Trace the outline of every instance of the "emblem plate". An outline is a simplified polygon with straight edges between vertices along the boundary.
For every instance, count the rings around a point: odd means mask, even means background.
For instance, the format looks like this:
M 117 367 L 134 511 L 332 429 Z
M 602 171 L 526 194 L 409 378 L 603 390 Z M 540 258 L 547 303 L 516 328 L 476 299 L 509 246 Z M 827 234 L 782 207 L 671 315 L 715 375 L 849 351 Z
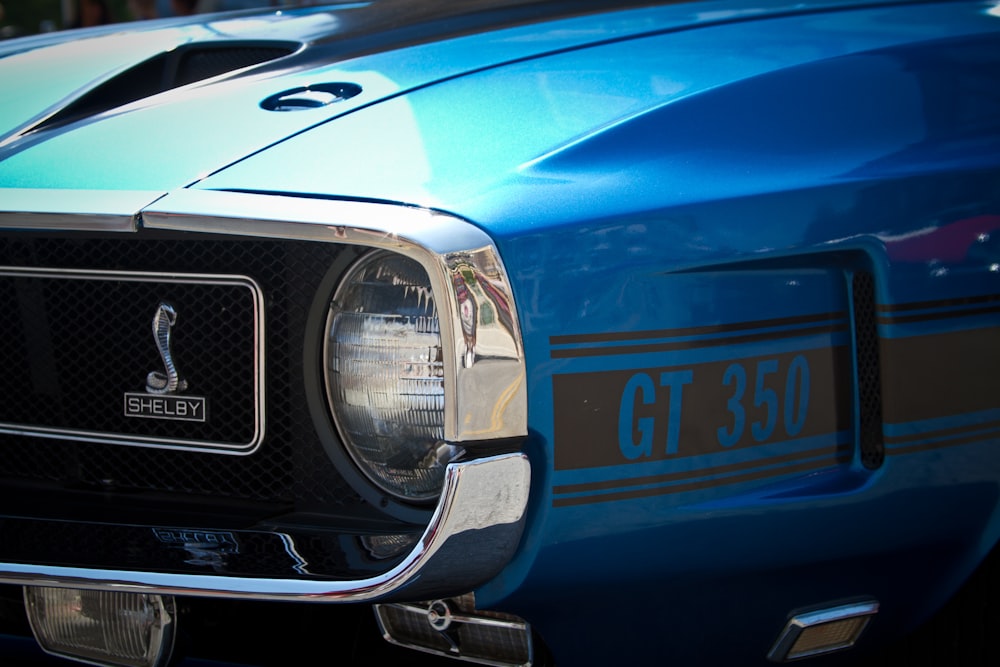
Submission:
M 146 381 L 146 393 L 128 392 L 124 394 L 124 416 L 157 419 L 198 422 L 207 422 L 207 398 L 198 396 L 182 396 L 181 393 L 188 388 L 188 382 L 181 377 L 173 358 L 172 341 L 172 332 L 178 320 L 177 310 L 168 302 L 160 302 L 152 320 L 152 331 L 165 371 L 154 370 L 148 373 Z
M 96 271 L 0 266 L 0 286 L 16 297 L 20 311 L 0 322 L 3 339 L 21 343 L 15 358 L 27 371 L 8 373 L 0 384 L 0 434 L 236 455 L 251 455 L 263 442 L 265 430 L 264 302 L 261 287 L 249 276 L 230 274 L 192 274 L 133 271 Z M 55 314 L 72 312 L 71 326 L 46 327 Z M 34 409 L 41 397 L 59 401 L 60 409 L 41 411 Z M 158 306 L 165 298 L 178 307 L 173 316 Z M 173 350 L 160 344 L 171 333 Z

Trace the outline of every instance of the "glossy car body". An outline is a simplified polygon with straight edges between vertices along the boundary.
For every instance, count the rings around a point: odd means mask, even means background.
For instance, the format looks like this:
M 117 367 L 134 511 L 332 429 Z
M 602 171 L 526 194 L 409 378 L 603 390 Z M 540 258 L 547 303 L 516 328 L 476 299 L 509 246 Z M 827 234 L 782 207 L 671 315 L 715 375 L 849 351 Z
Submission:
M 1000 469 L 1000 338 L 1000 10 L 989 2 L 717 2 L 602 8 L 601 3 L 440 6 L 382 2 L 119 27 L 0 44 L 0 222 L 10 345 L 3 365 L 26 368 L 3 388 L 0 579 L 9 584 L 160 592 L 198 606 L 200 599 L 278 600 L 287 605 L 406 603 L 475 593 L 475 608 L 516 615 L 536 633 L 536 660 L 558 664 L 765 663 L 791 618 L 854 604 L 877 606 L 860 643 L 873 645 L 913 627 L 947 600 L 997 543 Z M 320 344 L 333 291 L 367 247 L 405 254 L 426 270 L 442 322 L 445 441 L 466 451 L 449 465 L 438 505 L 401 501 L 377 489 L 345 454 L 324 396 Z M 148 330 L 157 300 L 216 275 L 249 277 L 254 327 L 245 330 L 252 401 L 245 418 L 208 436 L 167 419 L 148 431 L 78 424 L 112 423 L 158 360 Z M 380 559 L 357 545 L 360 538 L 401 537 L 407 548 Z M 188 373 L 207 374 L 221 354 L 187 350 Z M 226 52 L 238 66 L 205 65 L 185 80 L 188 60 Z M 269 481 L 277 489 L 256 495 L 225 475 Z M 65 296 L 71 285 L 107 305 Z M 105 367 L 118 363 L 125 374 L 105 381 Z M 81 371 L 89 353 L 105 364 Z M 107 323 L 119 311 L 136 321 Z

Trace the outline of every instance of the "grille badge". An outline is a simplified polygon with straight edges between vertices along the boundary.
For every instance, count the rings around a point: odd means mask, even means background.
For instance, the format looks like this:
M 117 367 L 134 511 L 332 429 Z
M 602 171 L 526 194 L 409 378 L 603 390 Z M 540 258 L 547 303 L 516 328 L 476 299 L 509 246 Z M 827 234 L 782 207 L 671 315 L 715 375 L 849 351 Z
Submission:
M 161 301 L 153 318 L 152 325 L 153 334 L 166 372 L 152 371 L 147 375 L 146 386 L 146 391 L 155 394 L 173 394 L 184 391 L 188 386 L 187 381 L 181 378 L 172 358 L 171 333 L 177 319 L 176 309 L 168 303 Z
M 207 418 L 207 401 L 205 397 L 178 395 L 189 387 L 187 381 L 180 376 L 173 359 L 172 342 L 172 332 L 178 318 L 176 309 L 169 303 L 161 302 L 157 308 L 152 320 L 152 331 L 165 371 L 154 370 L 146 375 L 146 393 L 128 392 L 124 394 L 124 416 L 133 417 L 198 422 L 205 422 Z

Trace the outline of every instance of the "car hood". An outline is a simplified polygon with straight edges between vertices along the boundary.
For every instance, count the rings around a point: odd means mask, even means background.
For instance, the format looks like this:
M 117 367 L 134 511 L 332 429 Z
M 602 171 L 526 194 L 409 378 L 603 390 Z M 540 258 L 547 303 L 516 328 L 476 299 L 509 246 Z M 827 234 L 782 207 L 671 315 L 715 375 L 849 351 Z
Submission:
M 452 14 L 455 3 L 407 3 L 392 0 L 315 9 L 210 16 L 196 21 L 157 21 L 10 42 L 0 52 L 0 187 L 33 190 L 124 190 L 162 193 L 191 186 L 293 138 L 308 142 L 303 134 L 349 115 L 355 123 L 396 117 L 377 112 L 386 101 L 445 82 L 515 64 L 631 36 L 672 32 L 695 26 L 734 23 L 762 15 L 804 10 L 802 4 L 746 2 L 702 3 L 590 13 L 592 2 L 546 5 L 513 1 L 503 12 L 479 2 L 466 3 L 463 14 Z M 203 62 L 221 55 L 230 64 L 214 65 L 160 87 L 148 88 L 150 71 L 164 77 L 177 71 L 180 55 Z M 309 169 L 324 163 L 366 163 L 366 152 L 339 153 L 335 145 L 312 147 Z M 546 135 L 546 146 L 560 145 L 610 120 L 602 114 Z M 289 176 L 302 170 L 293 154 L 254 167 L 255 185 L 271 174 Z M 293 113 L 267 109 L 267 102 L 282 94 L 306 91 L 309 99 Z M 335 180 L 313 187 L 326 196 L 342 195 Z M 340 97 L 309 92 L 323 89 L 344 92 Z M 133 93 L 139 81 L 148 87 L 137 96 Z M 228 180 L 224 187 L 239 189 L 239 185 Z M 424 5 L 430 9 L 405 9 L 410 5 Z M 808 7 L 814 12 L 830 3 Z M 393 150 L 382 141 L 379 150 Z

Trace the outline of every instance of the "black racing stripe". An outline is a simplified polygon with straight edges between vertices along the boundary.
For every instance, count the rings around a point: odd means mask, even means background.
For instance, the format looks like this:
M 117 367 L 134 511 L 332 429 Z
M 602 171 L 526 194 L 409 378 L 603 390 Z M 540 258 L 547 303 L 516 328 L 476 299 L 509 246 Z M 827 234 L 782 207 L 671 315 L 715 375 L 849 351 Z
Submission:
M 953 310 L 949 311 L 915 315 L 897 316 L 879 316 L 877 320 L 879 324 L 900 324 L 965 317 L 984 314 L 995 313 L 1000 313 L 1000 306 L 994 306 L 963 310 Z
M 987 422 L 925 432 L 917 434 L 911 434 L 903 436 L 885 436 L 886 443 L 895 445 L 901 443 L 927 440 L 929 438 L 948 437 L 962 434 L 990 429 L 1000 429 L 1000 420 L 996 420 Z
M 554 498 L 552 506 L 557 507 L 592 504 L 621 500 L 633 499 L 652 496 L 667 495 L 758 480 L 828 467 L 832 461 L 828 458 L 818 461 L 812 461 L 765 471 L 756 471 L 730 477 L 720 480 L 708 480 L 660 488 L 631 490 L 614 493 L 568 498 Z M 839 454 L 832 460 L 839 465 L 851 461 L 851 454 Z
M 552 350 L 550 358 L 566 358 L 639 354 L 715 347 L 771 340 L 779 340 L 817 334 L 842 332 L 848 330 L 846 324 L 831 325 L 776 332 L 771 332 L 696 341 L 677 341 L 639 345 Z
M 557 471 L 588 468 L 606 468 L 625 464 L 683 459 L 760 446 L 762 442 L 753 437 L 753 428 L 742 428 L 737 440 L 726 447 L 719 443 L 719 427 L 733 427 L 731 403 L 734 388 L 726 386 L 726 375 L 734 364 L 752 369 L 764 359 L 753 356 L 677 366 L 649 367 L 643 369 L 607 370 L 552 375 L 554 466 Z M 851 427 L 851 362 L 848 345 L 782 352 L 767 356 L 778 364 L 776 378 L 786 377 L 796 359 L 810 368 L 811 386 L 806 419 L 790 441 L 773 431 L 766 442 L 797 442 L 799 450 L 834 445 Z M 670 419 L 674 387 L 659 386 L 637 403 L 634 390 L 626 394 L 628 385 L 639 375 L 646 375 L 652 382 L 657 377 L 678 375 L 689 375 L 689 381 L 678 388 L 679 423 Z M 636 418 L 650 418 L 652 442 L 663 443 L 636 460 L 623 453 L 622 444 L 629 441 L 628 433 L 636 437 Z M 748 404 L 744 426 L 767 418 L 767 406 Z M 624 442 L 621 437 L 623 399 L 632 401 L 632 429 L 626 424 Z M 649 474 L 648 469 L 633 467 L 634 475 Z M 741 459 L 727 459 L 718 463 L 736 463 Z M 676 446 L 672 453 L 667 453 L 672 440 Z M 784 454 L 795 450 L 790 448 L 776 453 Z M 677 426 L 672 436 L 670 424 Z M 715 461 L 709 457 L 697 461 Z
M 623 479 L 555 486 L 552 492 L 558 495 L 583 492 L 604 490 L 658 483 L 664 483 L 739 471 L 812 458 L 819 456 L 849 453 L 850 445 L 839 445 L 774 457 L 718 466 L 701 468 L 695 470 Z
M 878 312 L 901 312 L 917 310 L 923 310 L 973 305 L 983 303 L 991 303 L 1000 301 L 1000 294 L 938 300 L 889 305 L 877 305 Z
M 896 456 L 922 452 L 987 441 L 1000 439 L 1000 431 L 990 432 L 992 433 L 979 434 L 962 438 L 918 444 L 888 447 L 886 452 L 888 456 Z
M 706 335 L 721 333 L 823 322 L 846 317 L 846 312 L 832 312 L 820 314 L 750 321 L 721 325 L 702 326 L 655 330 L 594 334 L 579 334 L 555 336 L 550 337 L 550 345 L 617 342 L 648 339 Z
M 979 327 L 930 335 L 880 339 L 883 419 L 887 424 L 904 424 L 939 418 L 953 418 L 958 415 L 977 413 L 1000 409 L 1000 398 L 996 378 L 1000 377 L 1000 355 L 997 344 L 1000 339 L 1000 325 Z

